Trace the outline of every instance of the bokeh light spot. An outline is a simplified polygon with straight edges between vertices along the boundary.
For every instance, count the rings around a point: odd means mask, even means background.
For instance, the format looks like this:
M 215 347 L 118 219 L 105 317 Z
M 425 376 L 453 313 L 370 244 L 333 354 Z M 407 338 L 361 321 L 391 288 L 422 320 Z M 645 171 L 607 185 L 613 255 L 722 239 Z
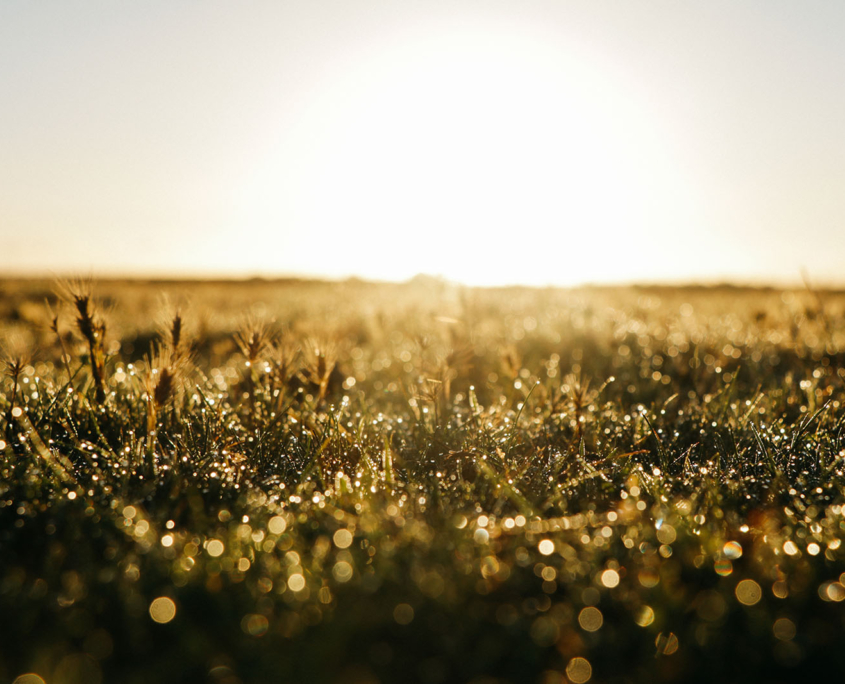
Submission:
M 600 610 L 594 607 L 590 606 L 581 610 L 578 617 L 579 624 L 585 631 L 592 632 L 599 630 L 603 624 L 603 616 Z
M 835 602 L 840 602 L 845 600 L 845 587 L 838 580 L 833 582 L 826 582 L 819 586 L 819 595 L 824 601 Z
M 671 632 L 665 634 L 661 632 L 657 637 L 655 641 L 655 645 L 658 653 L 664 655 L 671 655 L 677 651 L 679 647 L 679 641 L 676 635 Z
M 353 575 L 353 569 L 350 563 L 346 561 L 339 561 L 333 566 L 332 573 L 335 580 L 341 583 L 345 583 L 351 579 Z
M 659 583 L 659 574 L 656 569 L 650 568 L 645 568 L 638 573 L 638 580 L 641 585 L 646 588 L 651 588 L 655 586 Z
M 270 533 L 276 535 L 280 535 L 284 533 L 286 529 L 287 525 L 285 518 L 281 516 L 272 516 L 268 522 L 268 529 Z
M 218 557 L 222 555 L 225 549 L 224 545 L 221 541 L 216 539 L 212 539 L 207 543 L 206 547 L 206 551 L 210 557 Z
M 566 667 L 566 675 L 573 684 L 582 684 L 590 680 L 592 673 L 592 668 L 590 662 L 586 659 L 582 657 L 575 657 L 570 660 Z
M 653 609 L 647 605 L 643 605 L 638 610 L 634 619 L 637 625 L 641 627 L 646 627 L 650 625 L 654 622 L 655 615 Z
M 269 625 L 269 621 L 264 615 L 258 614 L 248 614 L 243 619 L 241 623 L 242 630 L 247 634 L 258 637 L 262 636 L 267 632 Z
M 333 536 L 333 541 L 336 547 L 342 549 L 346 549 L 352 544 L 353 536 L 349 530 L 345 529 L 338 529 Z
M 667 524 L 663 524 L 657 531 L 657 537 L 661 544 L 670 545 L 676 540 L 677 536 L 675 528 L 671 525 Z
M 293 591 L 296 592 L 302 591 L 305 588 L 306 582 L 303 574 L 295 573 L 290 576 L 287 583 L 289 588 Z
M 553 541 L 548 539 L 544 539 L 538 543 L 538 549 L 541 554 L 546 556 L 551 555 L 554 551 L 555 547 Z
M 720 559 L 715 562 L 714 567 L 715 573 L 721 577 L 726 577 L 733 573 L 733 566 L 730 560 L 726 559 Z
M 773 634 L 778 640 L 785 641 L 791 641 L 795 636 L 797 631 L 794 622 L 788 618 L 778 618 L 773 625 Z
M 45 684 L 45 680 L 37 674 L 31 673 L 27 673 L 21 675 L 14 679 L 13 684 Z
M 735 541 L 729 541 L 724 544 L 723 548 L 723 552 L 726 558 L 733 560 L 737 559 L 741 557 L 743 552 L 742 547 L 740 543 Z
M 173 620 L 176 614 L 176 606 L 173 600 L 167 597 L 158 597 L 152 601 L 149 607 L 149 614 L 154 621 L 160 624 L 165 624 Z
M 605 587 L 610 588 L 614 588 L 618 586 L 620 581 L 619 573 L 615 570 L 611 569 L 608 569 L 601 573 L 601 582 Z
M 406 603 L 400 603 L 394 608 L 393 615 L 396 622 L 401 625 L 408 625 L 414 620 L 414 611 L 413 607 Z
M 760 586 L 756 581 L 749 579 L 744 579 L 739 582 L 736 587 L 735 592 L 737 598 L 743 605 L 754 605 L 759 602 L 762 597 L 762 591 Z

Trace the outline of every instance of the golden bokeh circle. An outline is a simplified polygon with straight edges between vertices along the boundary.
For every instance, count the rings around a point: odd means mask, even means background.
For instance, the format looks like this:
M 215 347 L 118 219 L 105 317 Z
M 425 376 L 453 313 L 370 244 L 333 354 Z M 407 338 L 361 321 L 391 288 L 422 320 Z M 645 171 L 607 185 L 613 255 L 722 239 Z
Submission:
M 573 657 L 566 666 L 566 675 L 573 684 L 582 684 L 590 680 L 592 673 L 592 668 L 590 662 L 586 659 L 582 657 Z
M 149 614 L 154 621 L 160 624 L 165 624 L 173 620 L 176 614 L 176 606 L 174 601 L 167 597 L 158 597 L 152 601 L 149 607 Z
M 594 632 L 601 628 L 603 624 L 603 616 L 600 610 L 592 606 L 588 606 L 581 610 L 578 617 L 579 624 L 585 631 Z
M 353 535 L 348 529 L 342 528 L 336 531 L 333 536 L 333 541 L 336 547 L 342 549 L 348 548 L 353 543 Z
M 544 539 L 538 543 L 538 549 L 541 554 L 546 556 L 550 555 L 554 552 L 555 548 L 554 542 L 549 539 Z
M 610 588 L 614 588 L 618 586 L 620 581 L 619 573 L 615 570 L 611 569 L 606 569 L 608 570 L 603 571 L 600 578 L 601 582 L 605 587 Z
M 750 606 L 754 605 L 760 601 L 762 597 L 762 590 L 760 586 L 756 581 L 749 579 L 744 579 L 739 582 L 735 589 L 735 594 L 740 603 Z
M 216 539 L 212 539 L 207 543 L 206 548 L 206 552 L 212 557 L 219 557 L 224 553 L 225 547 L 222 541 Z

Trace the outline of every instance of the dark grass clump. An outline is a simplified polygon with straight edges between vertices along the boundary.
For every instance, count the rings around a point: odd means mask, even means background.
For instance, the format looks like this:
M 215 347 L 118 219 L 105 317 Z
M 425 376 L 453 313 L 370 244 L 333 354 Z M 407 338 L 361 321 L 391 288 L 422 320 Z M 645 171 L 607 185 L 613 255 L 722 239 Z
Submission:
M 30 682 L 455 682 L 807 681 L 845 668 L 845 510 L 843 469 L 845 297 L 834 294 L 731 290 L 458 290 L 439 283 L 408 285 L 195 285 L 192 308 L 177 309 L 157 331 L 138 322 L 154 319 L 145 287 L 102 282 L 112 302 L 108 329 L 91 290 L 75 288 L 37 323 L 8 315 L 0 332 L 29 339 L 33 357 L 9 360 L 0 388 L 0 643 L 0 681 Z M 34 319 L 29 303 L 42 289 L 21 287 L 9 301 Z M 69 338 L 62 316 L 70 309 L 76 334 Z

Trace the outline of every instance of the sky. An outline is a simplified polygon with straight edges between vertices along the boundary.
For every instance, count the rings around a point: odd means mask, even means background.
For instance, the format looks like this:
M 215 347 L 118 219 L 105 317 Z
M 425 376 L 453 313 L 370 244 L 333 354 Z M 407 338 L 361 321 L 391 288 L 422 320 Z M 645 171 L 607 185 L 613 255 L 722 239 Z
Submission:
M 845 284 L 845 3 L 824 0 L 796 1 L 418 0 L 187 1 L 1 0 L 0 16 L 0 274 L 274 277 L 296 275 L 402 280 L 421 272 L 478 285 L 649 282 L 797 283 L 804 274 L 815 284 Z

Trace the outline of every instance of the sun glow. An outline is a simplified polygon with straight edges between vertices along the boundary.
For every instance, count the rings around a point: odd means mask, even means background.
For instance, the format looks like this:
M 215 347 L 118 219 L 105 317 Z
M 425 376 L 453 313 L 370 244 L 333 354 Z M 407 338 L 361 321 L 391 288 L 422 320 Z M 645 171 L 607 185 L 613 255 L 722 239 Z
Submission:
M 649 259 L 660 258 L 660 245 L 672 240 L 673 227 L 665 218 L 688 210 L 689 192 L 677 177 L 653 113 L 626 82 L 579 46 L 562 46 L 541 32 L 463 28 L 455 31 L 425 32 L 371 48 L 351 60 L 347 70 L 308 102 L 297 130 L 286 132 L 244 185 L 241 206 L 247 223 L 260 226 L 269 247 L 305 255 L 302 270 L 342 275 L 358 272 L 370 277 L 397 279 L 425 271 L 470 284 L 530 283 L 536 284 L 648 278 L 649 266 L 632 264 L 632 252 L 648 240 Z

